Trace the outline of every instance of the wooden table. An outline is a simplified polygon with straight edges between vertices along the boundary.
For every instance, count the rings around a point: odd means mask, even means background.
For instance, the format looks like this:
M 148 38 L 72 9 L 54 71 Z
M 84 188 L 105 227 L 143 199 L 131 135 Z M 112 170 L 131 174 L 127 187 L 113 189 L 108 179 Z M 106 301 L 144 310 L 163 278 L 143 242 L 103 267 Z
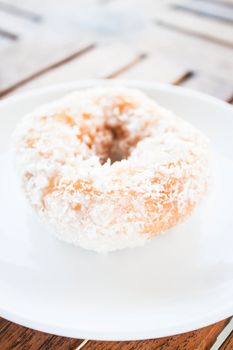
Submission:
M 233 0 L 227 0 L 71 0 L 67 1 L 63 0 L 0 0 L 0 99 L 20 91 L 52 84 L 90 78 L 106 78 L 139 79 L 170 83 L 205 92 L 231 103 L 233 98 Z M 229 319 L 199 330 L 180 335 L 158 339 L 133 342 L 98 342 L 64 338 L 30 330 L 0 318 L 0 350 L 54 349 L 59 350 L 91 349 L 96 350 L 140 349 L 195 350 L 210 349 L 219 334 L 227 325 Z M 221 346 L 221 350 L 233 350 L 233 337 L 232 332 Z

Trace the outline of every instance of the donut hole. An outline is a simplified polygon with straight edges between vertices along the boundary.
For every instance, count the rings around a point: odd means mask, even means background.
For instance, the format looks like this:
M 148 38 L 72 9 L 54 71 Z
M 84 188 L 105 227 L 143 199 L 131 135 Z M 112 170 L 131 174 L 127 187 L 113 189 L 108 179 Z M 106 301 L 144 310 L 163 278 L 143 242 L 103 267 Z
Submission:
M 110 145 L 109 150 L 108 159 L 110 159 L 112 165 L 115 161 L 120 161 L 128 158 L 131 152 L 131 148 L 129 143 L 128 140 L 129 137 L 128 132 L 120 125 L 115 126 L 117 127 L 110 128 L 110 131 L 112 135 L 112 142 Z M 105 161 L 107 160 L 106 158 Z
M 136 147 L 136 145 L 141 138 L 138 136 L 133 138 L 129 133 L 125 124 L 117 123 L 114 125 L 105 124 L 101 130 L 97 131 L 96 136 L 94 142 L 94 149 L 95 153 L 99 158 L 102 165 L 108 161 L 112 164 L 128 158 L 131 154 L 132 150 Z

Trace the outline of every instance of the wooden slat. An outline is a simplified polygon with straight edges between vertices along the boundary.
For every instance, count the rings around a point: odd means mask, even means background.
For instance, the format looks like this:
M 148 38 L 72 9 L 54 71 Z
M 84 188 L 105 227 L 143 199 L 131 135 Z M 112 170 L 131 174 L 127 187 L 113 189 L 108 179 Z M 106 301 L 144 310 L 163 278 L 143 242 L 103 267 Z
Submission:
M 127 64 L 120 66 L 111 73 L 103 76 L 107 79 L 112 79 L 116 78 L 120 76 L 126 72 L 127 72 L 139 64 L 144 60 L 147 59 L 148 54 L 143 53 L 139 55 L 138 55 L 132 60 L 127 63 Z
M 82 340 L 60 337 L 55 336 L 41 332 L 35 331 L 15 324 L 0 318 L 0 349 L 3 350 L 50 350 L 54 349 L 59 350 L 73 350 L 82 343 Z
M 214 75 L 209 75 L 204 72 L 196 72 L 192 77 L 192 78 L 182 82 L 182 86 L 189 88 L 206 93 L 207 93 L 223 100 L 228 101 L 230 100 L 233 94 L 233 85 L 232 83 L 227 81 L 228 80 L 223 80 L 219 78 Z
M 158 13 L 154 16 L 158 23 L 165 23 L 173 28 L 176 28 L 191 35 L 203 38 L 207 41 L 211 41 L 219 45 L 225 46 L 233 48 L 233 44 L 232 29 L 229 25 L 217 22 L 213 22 L 212 20 L 196 16 L 188 13 L 186 14 L 178 11 L 172 10 L 170 11 L 165 11 L 163 15 L 163 13 Z
M 142 47 L 137 51 L 148 52 L 151 57 L 151 50 L 154 50 L 155 64 L 153 64 L 153 59 L 147 61 L 149 68 L 151 62 L 151 74 L 147 74 L 151 77 L 155 74 L 154 80 L 165 81 L 168 79 L 162 75 L 170 75 L 170 68 L 173 74 L 173 68 L 179 69 L 186 66 L 190 67 L 197 66 L 211 71 L 215 70 L 220 77 L 225 76 L 231 76 L 229 69 L 231 69 L 233 77 L 233 65 L 230 63 L 232 52 L 225 48 L 220 48 L 216 49 L 216 45 L 208 45 L 208 50 L 206 50 L 206 43 L 199 41 L 195 38 L 185 37 L 166 28 L 155 27 L 153 31 L 152 27 L 142 33 L 141 38 L 139 33 L 130 41 L 129 45 L 132 49 Z M 4 82 L 11 86 L 14 82 L 11 76 L 15 76 L 17 66 L 17 74 L 20 74 L 20 80 L 25 73 L 21 66 L 25 61 L 24 57 L 18 59 L 18 53 L 16 62 L 11 61 L 1 65 L 3 66 L 2 73 L 0 69 L 0 83 L 4 90 Z M 62 42 L 57 49 L 50 50 L 53 45 L 54 47 L 54 42 L 51 37 L 50 47 L 47 45 L 47 50 L 53 51 L 53 57 L 59 55 L 63 52 L 67 51 L 62 49 Z M 160 60 L 155 56 L 160 55 L 161 50 L 164 57 L 164 61 L 159 62 L 165 68 L 162 70 L 156 70 L 156 61 Z M 3 53 L 3 57 L 15 57 L 18 49 L 14 47 Z M 31 64 L 37 65 L 38 57 L 35 63 L 32 56 L 27 63 L 27 71 L 32 72 L 33 67 L 29 68 Z M 43 67 L 51 63 L 51 59 L 43 58 L 42 61 L 40 56 L 40 65 L 43 61 Z M 141 62 L 143 63 L 142 68 L 134 66 L 135 78 L 138 74 L 138 70 L 145 68 L 147 63 Z M 25 48 L 20 49 L 21 43 L 19 46 L 19 51 L 25 52 Z M 41 47 L 39 51 L 46 51 L 46 48 Z M 205 59 L 201 57 L 200 52 L 203 52 Z M 166 65 L 166 63 L 170 59 L 171 65 Z M 120 65 L 121 56 L 119 52 L 119 67 Z M 30 53 L 26 55 L 30 58 Z M 71 42 L 68 46 L 72 46 Z M 186 50 L 182 50 L 184 46 Z M 105 59 L 103 55 L 102 61 Z M 172 60 L 174 60 L 174 64 L 172 64 Z M 82 75 L 83 78 L 88 77 Z M 170 55 L 172 59 L 169 58 Z
M 204 16 L 210 18 L 214 20 L 219 20 L 228 23 L 232 24 L 233 22 L 233 7 L 226 7 L 221 4 L 221 2 L 215 2 L 213 3 L 200 0 L 189 0 L 181 1 L 177 0 L 177 4 L 176 2 L 172 7 L 178 10 L 190 12 L 196 14 L 200 16 Z
M 189 70 L 186 66 L 179 62 L 175 62 L 164 55 L 159 53 L 154 53 L 149 56 L 144 61 L 119 75 L 123 79 L 130 79 L 147 80 L 161 82 L 171 83 L 177 79 L 185 74 Z
M 156 1 L 152 0 L 144 0 L 143 2 L 139 0 L 118 0 L 109 2 L 105 7 L 102 5 L 103 12 L 106 7 L 109 11 L 104 13 L 112 14 L 115 11 L 122 11 L 123 8 L 126 14 L 124 15 L 129 17 L 129 22 L 132 23 L 135 16 L 141 18 L 142 20 L 138 25 L 143 27 L 143 18 L 145 19 L 155 19 L 169 23 L 174 26 L 181 27 L 181 29 L 193 32 L 201 36 L 208 38 L 212 38 L 218 42 L 222 42 L 228 45 L 232 46 L 233 42 L 231 27 L 222 23 L 216 23 L 213 21 L 190 14 L 183 13 L 180 11 L 175 11 L 171 5 L 179 3 L 179 0 L 160 0 Z M 86 13 L 89 9 L 85 5 L 85 1 L 81 0 L 78 3 L 74 1 L 70 1 L 65 5 L 63 4 L 66 16 L 61 17 L 61 1 L 57 2 L 56 7 L 54 7 L 52 1 L 46 1 L 45 6 L 41 7 L 38 0 L 33 2 L 33 8 L 38 8 L 38 10 L 43 11 L 47 16 L 47 20 L 49 21 L 57 15 L 61 21 L 60 25 L 62 28 L 65 24 L 67 25 L 65 17 L 67 16 L 74 21 L 74 15 L 72 12 L 72 7 L 75 14 L 77 8 L 78 16 L 76 14 L 76 23 L 80 17 L 80 13 Z M 93 3 L 103 3 L 96 0 L 97 1 L 89 1 L 90 7 L 93 11 Z M 103 21 L 106 21 L 106 16 L 103 16 Z M 98 35 L 92 31 L 92 35 Z M 29 0 L 28 5 L 32 4 Z M 96 12 L 96 16 L 100 15 Z M 150 24 L 148 21 L 146 25 Z M 137 33 L 137 26 L 135 30 Z
M 71 54 L 71 55 L 51 64 L 51 65 L 47 66 L 36 72 L 17 82 L 11 86 L 8 87 L 2 90 L 0 90 L 0 98 L 5 96 L 19 89 L 26 84 L 27 84 L 44 74 L 65 64 L 85 54 L 90 51 L 94 48 L 94 45 L 90 45 L 83 48 L 78 51 Z
M 137 37 L 131 38 L 130 45 L 136 48 L 155 55 L 160 54 L 174 62 L 176 64 L 185 66 L 192 70 L 202 70 L 211 74 L 215 73 L 215 75 L 224 79 L 225 78 L 233 82 L 233 53 L 232 49 L 218 45 L 212 42 L 207 42 L 200 37 L 191 37 L 186 33 L 181 33 L 168 26 L 161 26 L 154 22 L 154 26 L 149 26 L 137 34 Z
M 22 0 L 21 2 L 21 6 L 17 6 L 13 4 L 12 4 L 8 1 L 9 2 L 4 1 L 0 1 L 0 11 L 3 12 L 7 13 L 16 17 L 21 17 L 21 18 L 29 20 L 29 21 L 38 22 L 42 20 L 42 17 L 33 11 L 31 11 L 22 7 Z
M 230 335 L 227 338 L 220 348 L 219 350 L 232 350 L 233 348 L 233 330 Z
M 191 79 L 192 79 L 193 75 L 194 77 L 194 72 L 190 70 L 187 70 L 184 74 L 179 76 L 178 78 L 173 80 L 172 83 L 174 85 L 181 85 Z
M 212 74 L 214 71 L 217 76 L 231 80 L 233 77 L 233 52 L 230 48 L 217 45 L 216 43 L 210 42 L 206 42 L 206 40 L 201 37 L 192 37 L 186 32 L 181 32 L 174 30 L 168 26 L 161 26 L 156 23 L 152 22 L 154 25 L 143 28 L 141 30 L 136 37 L 132 37 L 129 42 L 130 46 L 151 54 L 158 55 L 162 54 L 172 61 L 195 70 L 203 70 Z
M 186 0 L 184 3 L 180 2 L 180 7 L 175 0 L 176 11 L 173 10 L 169 11 L 166 12 L 166 16 L 161 15 L 161 19 L 164 19 L 172 24 L 197 35 L 201 36 L 207 40 L 211 40 L 216 42 L 216 43 L 228 46 L 232 48 L 233 46 L 232 27 L 228 24 L 232 20 L 232 16 L 233 12 L 229 9 L 225 10 L 221 7 L 219 5 L 217 10 L 215 7 L 215 13 L 216 19 L 213 18 L 214 14 L 214 7 L 218 6 L 216 5 L 211 6 L 199 1 L 198 0 L 194 6 L 194 1 L 189 2 Z M 228 18 L 228 23 L 221 22 L 219 22 L 217 16 L 220 18 L 222 12 L 222 21 L 225 15 L 225 22 L 226 22 Z M 182 12 L 182 8 L 184 9 L 186 3 L 186 9 L 190 8 L 190 12 L 184 13 Z M 199 16 L 196 16 L 194 9 L 196 9 L 196 15 L 198 11 Z M 209 17 L 204 17 L 205 14 L 208 15 L 209 12 Z M 212 13 L 212 17 L 210 17 L 210 13 Z M 206 9 L 209 8 L 209 11 Z
M 8 38 L 14 40 L 14 44 L 6 46 L 0 46 L 0 55 L 1 59 L 0 70 L 0 91 L 3 91 L 22 81 L 44 69 L 74 54 L 93 43 L 93 42 L 84 35 L 77 33 L 74 29 L 67 30 L 68 26 L 64 16 L 61 19 L 61 23 L 57 23 L 53 17 L 56 11 L 56 6 L 54 13 L 50 13 L 48 19 L 45 13 L 42 21 L 29 21 L 23 16 L 16 16 L 11 13 L 2 11 L 0 5 L 0 28 L 6 38 L 8 32 Z M 36 12 L 32 14 L 31 10 L 28 10 L 27 14 L 36 15 Z M 17 4 L 17 8 L 20 9 L 21 4 Z M 75 20 L 75 11 L 72 15 Z M 40 7 L 44 9 L 45 5 Z
M 39 27 L 40 29 L 40 24 L 36 22 L 30 21 L 31 22 L 25 21 L 24 17 L 15 17 L 11 15 L 11 14 L 7 12 L 3 12 L 1 9 L 1 0 L 0 1 L 0 27 L 7 31 L 14 33 L 17 37 L 22 39 L 25 36 L 31 35 L 31 32 L 36 31 Z
M 144 0 L 143 2 L 131 0 L 118 0 L 119 4 L 118 7 L 123 6 L 123 1 L 125 6 L 130 7 L 136 12 L 141 11 L 146 17 L 146 19 L 155 20 L 159 22 L 167 23 L 174 28 L 176 27 L 195 35 L 201 36 L 207 40 L 212 40 L 217 43 L 231 47 L 233 47 L 232 27 L 227 24 L 210 19 L 205 17 L 197 16 L 194 14 L 176 10 L 172 7 L 180 0 L 167 0 L 155 2 L 154 0 Z
M 9 40 L 3 37 L 2 38 L 0 33 L 0 49 L 3 48 L 7 48 L 9 45 Z
M 232 8 L 233 6 L 233 1 L 231 0 L 203 0 L 205 2 L 217 4 L 221 4 L 221 6 L 228 7 Z M 203 1 L 201 0 L 199 0 L 201 1 Z
M 84 57 L 49 72 L 30 82 L 24 86 L 21 90 L 26 90 L 36 87 L 40 87 L 56 83 L 60 83 L 70 81 L 75 81 L 80 79 L 97 78 L 117 78 L 126 79 L 151 80 L 159 82 L 172 83 L 184 81 L 189 78 L 190 72 L 184 67 L 178 64 L 173 64 L 173 62 L 160 57 L 160 64 L 158 64 L 158 56 L 148 58 L 130 50 L 126 47 L 120 50 L 121 56 L 115 55 L 119 48 L 118 44 L 115 48 L 112 44 L 110 49 L 105 47 L 101 47 L 91 52 Z M 101 65 L 102 57 L 105 57 L 109 62 L 108 66 Z
M 43 1 L 43 6 L 41 6 L 41 0 L 0 0 L 1 1 L 5 2 L 14 6 L 18 8 L 32 13 L 39 14 L 43 17 L 45 15 L 52 10 L 55 14 L 58 9 L 70 8 L 79 7 L 79 8 L 88 2 L 89 7 L 93 4 L 98 4 L 100 0 L 72 0 L 66 1 L 60 0 L 56 0 L 56 4 L 55 6 L 54 0 L 49 0 Z
M 124 44 L 115 43 L 117 44 L 105 45 L 100 46 L 88 53 L 86 55 L 56 69 L 54 69 L 39 77 L 35 80 L 24 86 L 24 90 L 29 88 L 46 86 L 46 85 L 78 80 L 80 79 L 97 78 L 109 77 L 120 69 L 136 65 L 139 63 L 143 56 L 138 50 L 135 50 Z
M 156 19 L 155 24 L 169 29 L 175 31 L 179 33 L 188 35 L 190 37 L 198 38 L 224 47 L 228 47 L 232 49 L 233 48 L 233 44 L 231 41 L 221 38 L 220 40 L 217 36 L 207 34 L 193 28 L 189 28 L 188 26 L 183 26 L 182 22 L 171 23 L 171 21 L 166 19 Z
M 4 52 L 4 54 L 0 52 L 1 57 L 0 72 L 0 93 L 1 93 L 8 89 L 13 85 L 18 83 L 23 80 L 27 79 L 41 71 L 46 70 L 47 68 L 67 59 L 67 57 L 72 57 L 77 55 L 84 50 L 93 45 L 90 43 L 84 43 L 81 41 L 75 44 L 61 42 L 58 36 L 49 35 L 46 41 L 40 40 L 39 31 L 36 36 L 25 39 L 23 46 L 21 42 L 18 42 L 13 46 L 8 47 Z M 37 46 L 37 50 L 35 50 L 35 41 Z
M 111 342 L 89 341 L 83 348 L 83 350 L 104 350 L 102 349 L 111 350 L 173 350 L 177 349 L 182 350 L 209 350 L 214 343 L 219 333 L 222 331 L 229 321 L 229 319 L 215 324 L 216 325 L 209 326 L 196 331 L 191 332 L 175 336 L 143 341 Z

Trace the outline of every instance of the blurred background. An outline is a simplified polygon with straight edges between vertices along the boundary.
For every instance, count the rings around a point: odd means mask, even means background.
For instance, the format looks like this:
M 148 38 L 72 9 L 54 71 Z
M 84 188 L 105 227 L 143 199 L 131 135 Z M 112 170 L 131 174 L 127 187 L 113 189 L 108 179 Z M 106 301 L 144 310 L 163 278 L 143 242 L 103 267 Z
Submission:
M 19 91 L 61 82 L 92 78 L 112 78 L 148 80 L 175 84 L 206 92 L 231 103 L 233 99 L 233 0 L 45 0 L 0 0 L 0 98 Z

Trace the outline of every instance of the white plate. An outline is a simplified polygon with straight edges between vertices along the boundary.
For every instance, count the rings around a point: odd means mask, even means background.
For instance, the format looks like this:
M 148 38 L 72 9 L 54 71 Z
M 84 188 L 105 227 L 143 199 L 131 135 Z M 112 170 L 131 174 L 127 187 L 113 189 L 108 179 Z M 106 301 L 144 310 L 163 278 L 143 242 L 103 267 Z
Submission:
M 204 95 L 175 87 L 139 82 L 123 82 L 128 86 L 132 86 L 144 90 L 166 107 L 170 108 L 205 132 L 211 139 L 214 157 L 215 186 L 212 193 L 199 210 L 184 224 L 155 239 L 144 247 L 102 255 L 80 249 L 61 242 L 50 236 L 29 209 L 20 190 L 10 151 L 10 135 L 20 117 L 37 105 L 53 100 L 74 89 L 99 84 L 95 80 L 72 84 L 52 87 L 17 96 L 1 102 L 0 107 L 0 237 L 0 315 L 8 319 L 32 328 L 60 335 L 81 338 L 123 340 L 150 338 L 170 335 L 195 329 L 217 321 L 233 314 L 233 212 L 232 208 L 233 188 L 232 184 L 233 172 L 233 109 L 225 103 Z M 117 82 L 101 82 L 105 84 L 113 84 Z

